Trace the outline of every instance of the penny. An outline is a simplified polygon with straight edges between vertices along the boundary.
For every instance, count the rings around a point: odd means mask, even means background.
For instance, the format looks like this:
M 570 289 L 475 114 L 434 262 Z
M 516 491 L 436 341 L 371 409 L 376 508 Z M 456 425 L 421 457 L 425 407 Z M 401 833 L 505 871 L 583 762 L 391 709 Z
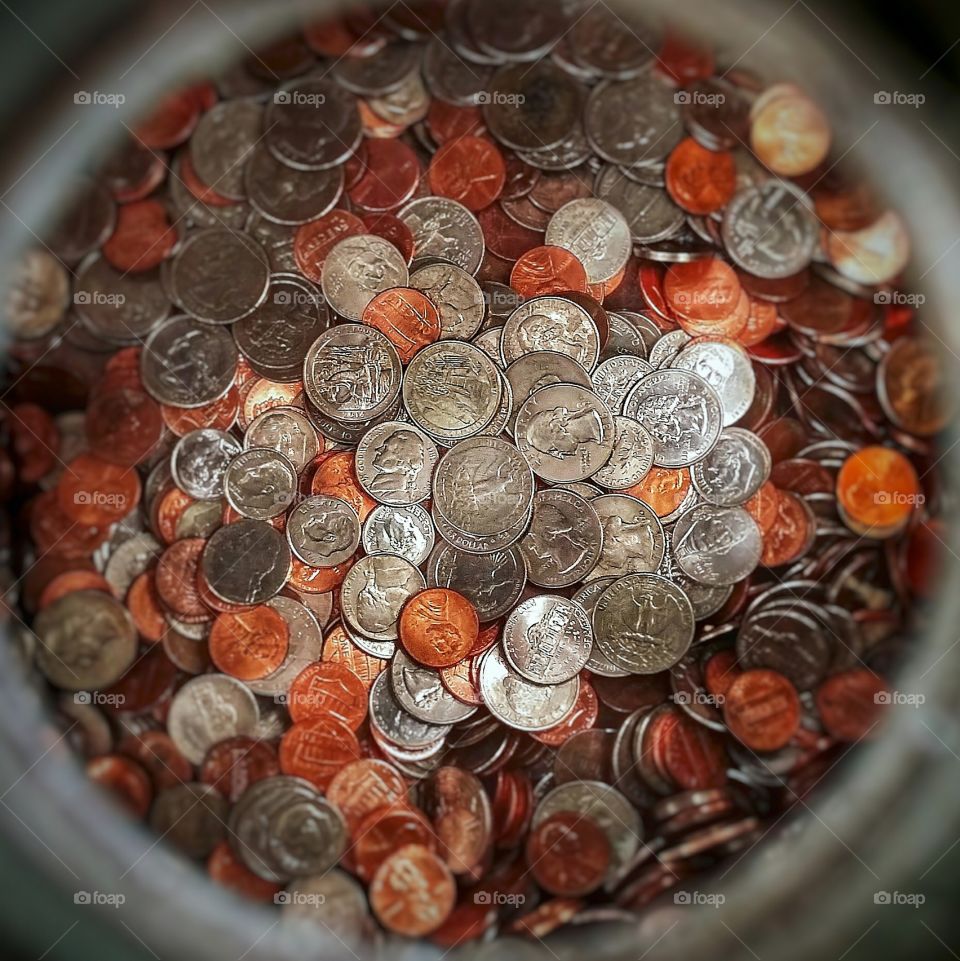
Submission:
M 827 255 L 831 263 L 843 277 L 858 284 L 874 285 L 890 282 L 899 275 L 908 262 L 910 254 L 910 241 L 906 226 L 900 216 L 895 211 L 887 211 L 870 225 L 858 231 L 836 231 L 829 236 L 825 245 Z
M 438 928 L 452 911 L 456 897 L 456 887 L 452 873 L 438 856 L 422 845 L 410 844 L 396 850 L 384 860 L 371 880 L 370 889 L 371 906 L 378 919 L 390 930 L 407 937 L 423 936 Z
M 671 153 L 665 168 L 665 183 L 672 200 L 689 213 L 707 215 L 723 209 L 732 198 L 736 190 L 736 170 L 731 154 L 706 149 L 693 139 L 689 138 L 682 141 Z
M 139 273 L 152 270 L 173 253 L 178 241 L 176 229 L 171 223 L 167 210 L 161 201 L 147 199 L 123 205 L 118 209 L 116 226 L 112 234 L 101 248 L 105 260 L 117 270 L 123 273 Z
M 589 818 L 573 812 L 560 811 L 541 822 L 529 837 L 526 856 L 534 876 L 540 885 L 553 894 L 561 896 L 581 896 L 589 893 L 601 884 L 608 870 L 610 859 L 610 846 L 605 833 Z
M 335 774 L 344 764 L 359 758 L 360 752 L 358 741 L 349 726 L 330 713 L 322 713 L 295 723 L 282 737 L 279 749 L 280 770 L 287 775 L 305 779 L 321 791 L 325 791 Z
M 796 731 L 800 720 L 800 703 L 794 686 L 781 675 L 769 670 L 754 670 L 741 673 L 727 689 L 723 707 L 724 719 L 731 732 L 749 748 L 759 751 L 775 751 L 787 744 Z
M 877 370 L 877 394 L 887 416 L 900 427 L 912 434 L 925 437 L 939 433 L 952 418 L 954 406 L 949 397 L 942 354 L 931 344 L 919 338 L 904 336 L 895 340 L 883 358 Z
M 404 648 L 414 660 L 431 667 L 440 668 L 454 665 L 468 655 L 476 643 L 479 632 L 479 622 L 476 610 L 466 598 L 454 591 L 444 588 L 429 588 L 412 597 L 404 607 L 399 620 L 399 636 Z
M 881 719 L 884 705 L 890 702 L 890 696 L 882 679 L 872 672 L 864 668 L 856 668 L 851 670 L 835 674 L 822 683 L 816 693 L 816 704 L 823 726 L 831 736 L 843 741 L 858 741 L 868 736 Z
M 276 611 L 264 605 L 259 605 L 247 611 L 235 613 L 220 613 L 214 621 L 209 638 L 211 660 L 218 669 L 228 675 L 245 681 L 265 677 L 280 667 L 286 655 L 289 642 L 289 630 L 286 622 Z
M 510 286 L 527 298 L 559 293 L 569 290 L 587 292 L 588 282 L 586 269 L 576 255 L 560 246 L 545 245 L 531 249 L 518 258 L 510 271 Z
M 837 499 L 845 517 L 865 536 L 882 538 L 896 533 L 906 524 L 923 497 L 915 469 L 904 455 L 893 449 L 879 446 L 868 446 L 856 452 L 845 460 L 837 477 Z
M 503 190 L 506 179 L 506 167 L 501 152 L 487 140 L 472 136 L 463 136 L 448 141 L 433 155 L 428 174 L 431 188 L 436 195 L 447 197 L 462 204 L 471 211 L 479 211 L 493 203 Z
M 257 741 L 247 736 L 240 736 L 222 741 L 212 747 L 205 758 L 200 771 L 200 780 L 216 789 L 232 803 L 236 803 L 250 785 L 280 773 L 274 748 L 263 741 Z
M 322 661 L 309 664 L 293 680 L 288 697 L 288 704 L 292 720 L 296 722 L 327 714 L 340 720 L 353 730 L 357 729 L 366 717 L 367 709 L 367 692 L 360 678 L 343 663 Z
M 420 348 L 439 339 L 441 331 L 441 320 L 439 311 L 429 299 L 417 290 L 399 287 L 383 291 L 367 304 L 363 312 L 363 322 L 383 332 L 396 347 L 403 363 L 408 363 Z
M 794 177 L 813 171 L 825 158 L 831 145 L 831 131 L 827 118 L 814 101 L 801 93 L 791 91 L 763 100 L 763 105 L 756 108 L 751 115 L 750 144 L 758 159 L 776 174 Z

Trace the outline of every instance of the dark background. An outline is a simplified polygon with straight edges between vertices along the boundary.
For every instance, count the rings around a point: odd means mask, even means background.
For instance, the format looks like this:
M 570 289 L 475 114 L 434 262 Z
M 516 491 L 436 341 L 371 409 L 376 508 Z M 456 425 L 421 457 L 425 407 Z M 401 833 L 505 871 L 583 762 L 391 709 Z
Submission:
M 5 80 L 0 98 L 0 130 L 15 130 L 50 86 L 72 82 L 71 68 L 80 74 L 85 54 L 132 10 L 144 10 L 144 0 L 0 0 L 0 60 Z M 157 957 L 155 945 L 146 949 L 132 938 L 123 946 L 103 928 L 93 913 L 58 901 L 27 862 L 0 837 L 0 943 L 3 957 L 18 961 L 94 958 L 98 960 Z M 885 0 L 799 0 L 850 42 L 861 29 L 902 45 L 917 63 L 918 91 L 934 84 L 944 85 L 960 104 L 960 4 L 955 0 L 914 0 L 907 4 Z M 906 906 L 881 908 L 865 917 L 861 939 L 838 948 L 837 961 L 864 961 L 877 958 L 895 961 L 921 956 L 929 961 L 960 961 L 960 913 L 956 908 L 960 851 L 958 844 L 912 889 L 923 892 L 928 900 L 921 911 Z M 7 156 L 4 160 L 16 167 L 19 158 Z M 717 17 L 722 16 L 723 0 L 717 0 Z

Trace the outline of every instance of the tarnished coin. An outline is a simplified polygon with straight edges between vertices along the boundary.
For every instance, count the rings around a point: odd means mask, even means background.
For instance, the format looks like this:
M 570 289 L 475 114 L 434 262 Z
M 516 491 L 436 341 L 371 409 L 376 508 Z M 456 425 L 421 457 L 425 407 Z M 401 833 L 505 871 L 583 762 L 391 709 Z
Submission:
M 622 213 L 606 200 L 595 198 L 585 198 L 570 201 L 555 213 L 548 224 L 544 243 L 565 248 L 577 256 L 586 268 L 588 283 L 599 284 L 609 280 L 623 270 L 631 253 L 631 231 Z
M 264 217 L 275 223 L 291 226 L 303 224 L 321 217 L 334 207 L 341 195 L 344 183 L 343 167 L 338 167 L 317 171 L 296 170 L 278 160 L 267 147 L 258 145 L 245 165 L 245 188 L 250 205 Z
M 713 387 L 720 399 L 723 410 L 723 425 L 728 426 L 739 420 L 749 409 L 754 398 L 756 379 L 749 355 L 740 345 L 733 341 L 708 338 L 695 338 L 680 350 L 671 365 L 675 369 L 689 370 L 700 375 Z
M 378 554 L 361 558 L 348 572 L 341 589 L 341 608 L 344 619 L 359 633 L 376 640 L 397 640 L 397 624 L 401 609 L 407 600 L 427 585 L 418 569 L 405 559 L 396 555 Z
M 485 312 L 485 303 L 482 289 L 472 275 L 462 268 L 452 263 L 436 263 L 419 268 L 410 275 L 410 286 L 422 291 L 439 310 L 441 321 L 441 337 L 463 340 L 470 340 L 482 326 Z
M 527 579 L 525 564 L 521 551 L 516 547 L 480 555 L 464 552 L 447 543 L 440 543 L 428 560 L 427 577 L 429 586 L 453 589 L 468 599 L 476 608 L 480 622 L 491 622 L 505 615 L 512 609 L 523 592 Z
M 379 330 L 360 324 L 340 324 L 329 329 L 317 339 L 309 349 L 304 364 L 304 386 L 309 400 L 327 417 L 350 424 L 366 422 L 391 408 L 399 394 L 402 376 L 401 362 L 395 347 Z
M 592 627 L 584 609 L 577 603 L 558 596 L 538 595 L 521 602 L 508 617 L 503 632 L 503 651 L 510 665 L 525 678 L 538 684 L 555 685 L 575 678 L 588 661 L 593 643 Z
M 792 183 L 777 179 L 771 179 L 761 184 L 747 187 L 735 195 L 724 211 L 722 229 L 723 242 L 729 256 L 737 266 L 758 277 L 769 279 L 785 278 L 795 275 L 809 265 L 819 242 L 818 223 L 805 193 Z
M 222 101 L 203 114 L 191 139 L 190 158 L 197 177 L 219 195 L 240 201 L 245 196 L 244 179 L 245 163 L 263 134 L 263 106 L 251 99 L 242 98 Z
M 311 925 L 318 925 L 350 950 L 359 951 L 372 934 L 372 921 L 364 888 L 346 872 L 333 868 L 325 873 L 297 878 L 287 886 L 282 895 L 282 915 L 285 923 L 299 920 Z
M 540 388 L 525 401 L 517 416 L 515 432 L 518 447 L 536 474 L 549 482 L 564 483 L 584 480 L 596 473 L 610 458 L 615 444 L 614 421 L 609 411 L 592 391 L 574 385 L 559 384 Z
M 533 514 L 529 531 L 519 545 L 525 559 L 529 580 L 537 586 L 553 588 L 570 586 L 587 578 L 600 558 L 603 536 L 599 517 L 588 501 L 576 494 L 565 490 L 551 489 L 538 492 L 533 500 Z
M 466 207 L 454 200 L 438 197 L 427 197 L 412 201 L 401 209 L 398 215 L 413 234 L 414 248 L 418 257 L 436 257 L 454 264 L 471 274 L 476 274 L 483 260 L 485 245 L 483 232 L 477 219 Z
M 3 308 L 4 329 L 13 337 L 24 339 L 39 339 L 54 330 L 64 317 L 70 295 L 70 282 L 65 266 L 46 250 L 33 248 L 24 252 L 6 279 L 6 293 Z M 82 318 L 85 311 L 79 308 L 92 306 L 93 297 L 77 297 L 80 293 L 92 294 L 89 281 L 82 279 L 79 273 L 74 286 L 74 299 Z M 111 304 L 107 315 L 112 317 L 117 304 Z M 90 264 L 99 263 L 101 258 L 91 258 Z
M 741 505 L 751 498 L 769 478 L 772 466 L 771 455 L 765 443 L 752 432 L 739 428 L 731 427 L 723 430 L 714 448 L 704 459 L 693 465 L 691 472 L 692 481 L 698 492 L 705 501 L 718 506 L 730 507 Z
M 637 421 L 629 417 L 618 416 L 614 418 L 615 433 L 614 448 L 609 460 L 592 478 L 595 483 L 605 488 L 615 490 L 624 490 L 637 484 L 648 474 L 653 464 L 654 449 L 651 434 Z
M 175 784 L 160 791 L 151 808 L 149 821 L 151 829 L 167 843 L 187 857 L 198 859 L 207 858 L 223 838 L 229 803 L 217 789 L 210 785 L 192 782 Z
M 418 504 L 403 506 L 381 504 L 370 513 L 364 522 L 362 530 L 362 545 L 367 554 L 387 553 L 401 556 L 417 567 L 422 565 L 428 558 L 434 547 L 435 539 L 434 525 L 427 511 Z
M 38 667 L 46 678 L 56 687 L 71 691 L 93 691 L 109 686 L 123 676 L 133 663 L 137 652 L 137 630 L 127 609 L 109 595 L 96 590 L 81 590 L 61 597 L 39 612 L 34 622 L 34 631 L 39 642 L 36 655 Z
M 355 321 L 361 320 L 364 310 L 376 295 L 390 288 L 408 286 L 409 275 L 407 263 L 393 244 L 375 235 L 362 234 L 344 238 L 331 249 L 323 263 L 321 274 L 321 284 L 323 293 L 332 309 L 345 318 Z
M 424 348 L 415 355 L 407 369 L 402 388 L 404 404 L 412 420 L 421 428 L 439 441 L 449 443 L 478 433 L 489 425 L 499 409 L 502 389 L 501 380 L 496 366 L 484 352 L 472 344 L 459 341 L 441 341 Z
M 228 432 L 206 428 L 189 432 L 179 439 L 172 452 L 170 462 L 172 479 L 181 490 L 198 500 L 216 499 L 224 494 L 224 479 L 231 462 L 241 451 L 241 444 Z
M 529 513 L 515 526 L 493 534 L 477 534 L 463 530 L 453 525 L 440 511 L 435 508 L 432 515 L 438 533 L 441 538 L 459 549 L 472 554 L 486 554 L 503 550 L 516 544 L 523 536 L 529 524 Z
M 283 454 L 268 448 L 250 448 L 236 455 L 230 463 L 224 475 L 224 491 L 228 504 L 242 516 L 257 520 L 268 520 L 284 513 L 293 502 L 297 492 L 298 477 L 296 469 Z
M 588 389 L 591 388 L 591 380 L 585 369 L 569 355 L 552 351 L 539 350 L 523 355 L 511 363 L 504 373 L 513 393 L 514 409 L 512 419 L 508 421 L 507 428 L 512 435 L 514 431 L 516 414 L 530 395 L 542 387 L 560 383 L 577 385 Z
M 737 507 L 722 508 L 711 505 L 699 505 L 681 515 L 674 527 L 672 543 L 674 555 L 679 566 L 688 576 L 699 582 L 712 586 L 723 586 L 733 584 L 746 578 L 758 565 L 763 549 L 763 538 L 755 521 L 744 509 Z
M 500 62 L 536 60 L 547 52 L 559 39 L 567 27 L 567 21 L 563 7 L 545 7 L 534 0 L 494 0 L 488 3 L 473 3 L 467 7 L 466 25 L 479 48 Z M 504 23 L 516 23 L 517 29 L 505 30 Z
M 586 309 L 568 299 L 546 295 L 527 300 L 510 315 L 503 328 L 501 349 L 505 363 L 510 364 L 526 354 L 538 351 L 555 351 L 571 357 L 588 372 L 593 369 L 599 356 L 599 336 L 595 323 Z
M 593 619 L 595 642 L 613 664 L 633 674 L 653 674 L 669 669 L 684 656 L 694 637 L 695 622 L 690 601 L 678 586 L 658 575 L 650 573 L 637 573 L 621 577 L 599 597 Z
M 369 97 L 382 96 L 399 87 L 410 73 L 419 70 L 422 48 L 415 44 L 395 42 L 384 45 L 375 56 L 348 57 L 337 59 L 332 68 L 333 75 L 344 88 L 360 96 Z
M 298 408 L 281 405 L 264 410 L 250 424 L 244 437 L 245 448 L 262 447 L 276 450 L 290 461 L 299 474 L 319 453 L 320 443 L 315 429 L 306 414 Z
M 363 437 L 358 445 L 356 455 L 356 471 L 359 482 L 368 493 L 381 503 L 400 506 L 416 504 L 430 497 L 432 478 L 439 454 L 435 443 L 422 431 L 412 425 L 395 421 L 389 421 L 371 428 Z
M 590 504 L 600 519 L 603 535 L 603 545 L 600 558 L 590 577 L 622 576 L 631 573 L 649 573 L 657 570 L 663 557 L 665 546 L 663 530 L 659 519 L 654 511 L 645 503 L 637 498 L 624 494 L 606 494 L 591 499 Z
M 236 679 L 223 674 L 206 674 L 189 680 L 178 689 L 171 700 L 167 720 L 169 733 L 178 750 L 191 763 L 200 765 L 210 747 L 226 739 L 240 735 L 253 735 L 259 718 L 259 710 L 256 699 L 248 687 Z
M 370 690 L 370 709 L 369 716 L 372 729 L 393 744 L 403 745 L 407 749 L 414 750 L 442 743 L 451 730 L 451 725 L 438 725 L 422 721 L 416 718 L 402 706 L 394 693 L 389 671 L 384 671 L 376 677 Z
M 539 684 L 527 680 L 508 663 L 499 645 L 494 645 L 482 657 L 479 673 L 479 685 L 484 702 L 491 714 L 509 727 L 524 731 L 533 732 L 545 730 L 561 722 L 574 709 L 580 684 L 578 675 L 556 685 Z
M 263 603 L 277 594 L 283 588 L 289 575 L 291 564 L 290 550 L 282 534 L 267 522 L 244 519 L 224 526 L 215 531 L 207 542 L 201 560 L 201 570 L 210 588 L 217 597 L 228 603 L 251 605 Z
M 145 390 L 159 402 L 180 408 L 198 408 L 214 402 L 227 393 L 234 381 L 238 354 L 234 339 L 227 331 L 197 322 L 185 316 L 172 317 L 151 333 L 141 350 L 141 374 Z
M 231 811 L 229 821 L 229 840 L 240 859 L 255 875 L 269 881 L 284 882 L 296 877 L 304 877 L 325 873 L 337 863 L 345 850 L 347 839 L 346 825 L 340 812 L 322 796 L 311 783 L 300 778 L 282 775 L 262 779 L 251 785 Z
M 229 324 L 253 312 L 266 298 L 270 280 L 270 265 L 266 253 L 258 242 L 243 232 L 221 228 L 212 228 L 194 233 L 187 238 L 174 258 L 171 269 L 170 280 L 176 302 L 191 316 L 206 323 Z
M 683 467 L 694 463 L 706 455 L 714 446 L 723 426 L 723 412 L 720 400 L 715 390 L 698 374 L 689 371 L 669 369 L 652 373 L 641 380 L 624 402 L 624 414 L 639 421 L 652 436 L 654 444 L 654 464 L 660 467 Z
M 677 235 L 685 223 L 684 211 L 676 205 L 663 187 L 640 183 L 628 176 L 617 166 L 611 164 L 603 167 L 597 176 L 594 186 L 596 195 L 606 201 L 619 211 L 626 221 L 632 241 L 637 244 L 654 244 Z
M 435 725 L 454 724 L 476 714 L 477 708 L 467 705 L 453 697 L 441 683 L 440 674 L 437 670 L 417 663 L 402 649 L 398 649 L 390 665 L 390 680 L 395 696 L 402 707 L 417 719 Z
M 360 539 L 360 520 L 355 510 L 345 501 L 337 497 L 314 495 L 303 499 L 288 516 L 286 527 L 286 537 L 292 551 L 303 562 L 313 567 L 333 567 L 350 559 L 356 553 Z

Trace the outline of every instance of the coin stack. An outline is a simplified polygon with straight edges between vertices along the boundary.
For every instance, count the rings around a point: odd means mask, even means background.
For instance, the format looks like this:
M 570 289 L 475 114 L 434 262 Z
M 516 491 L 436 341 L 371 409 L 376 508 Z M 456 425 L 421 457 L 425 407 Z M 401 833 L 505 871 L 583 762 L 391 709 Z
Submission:
M 765 827 L 875 727 L 915 598 L 927 596 L 938 533 L 933 440 L 952 418 L 941 358 L 919 334 L 895 284 L 910 252 L 904 224 L 868 187 L 833 168 L 827 115 L 800 89 L 719 65 L 708 48 L 648 26 L 631 31 L 601 4 L 453 0 L 309 25 L 217 79 L 171 93 L 78 189 L 62 226 L 24 258 L 7 304 L 14 375 L 0 475 L 28 530 L 20 603 L 36 637 L 22 636 L 97 781 L 226 887 L 323 925 L 352 946 L 383 930 L 451 946 L 494 932 L 542 937 L 566 923 L 622 917 L 759 839 Z M 62 397 L 48 409 L 34 401 L 55 382 Z

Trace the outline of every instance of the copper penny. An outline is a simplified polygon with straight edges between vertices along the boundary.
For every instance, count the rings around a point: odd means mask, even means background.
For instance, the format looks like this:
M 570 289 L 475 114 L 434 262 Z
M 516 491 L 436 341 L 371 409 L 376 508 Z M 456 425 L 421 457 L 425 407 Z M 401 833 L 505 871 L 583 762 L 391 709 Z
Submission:
M 60 442 L 59 432 L 51 414 L 34 403 L 21 403 L 10 408 L 7 420 L 10 430 L 12 451 L 18 475 L 24 484 L 34 484 L 56 467 Z
M 368 139 L 366 150 L 367 169 L 357 183 L 347 191 L 352 201 L 369 211 L 378 212 L 395 210 L 412 197 L 420 179 L 420 167 L 415 152 L 400 139 Z
M 502 193 L 506 179 L 506 168 L 502 153 L 490 140 L 474 136 L 462 136 L 447 142 L 433 155 L 428 172 L 429 182 L 434 194 L 456 200 L 472 211 L 479 211 L 493 203 Z
M 140 764 L 150 777 L 157 792 L 191 780 L 193 776 L 193 768 L 176 747 L 168 734 L 162 731 L 148 730 L 139 735 L 129 735 L 121 740 L 117 748 L 118 752 L 132 758 Z
M 675 512 L 687 497 L 691 486 L 691 476 L 688 468 L 664 468 L 653 466 L 641 482 L 628 489 L 624 493 L 638 498 L 652 508 L 659 517 L 665 517 Z
M 151 570 L 139 575 L 135 578 L 127 592 L 126 603 L 138 631 L 143 638 L 154 643 L 161 640 L 167 626 L 165 611 L 156 588 L 155 572 Z
M 848 457 L 838 473 L 836 490 L 838 502 L 845 515 L 865 537 L 884 537 L 899 532 L 923 500 L 922 490 L 916 470 L 906 456 L 894 449 L 880 446 L 866 446 Z
M 720 651 L 710 657 L 703 666 L 703 679 L 704 685 L 709 693 L 716 698 L 721 699 L 725 698 L 731 684 L 743 672 L 737 665 L 736 652 L 732 649 Z
M 289 628 L 285 619 L 274 609 L 266 605 L 260 605 L 243 612 L 219 614 L 213 623 L 209 638 L 211 660 L 220 671 L 240 680 L 252 680 L 264 677 L 278 669 L 283 662 L 287 652 L 289 641 Z
M 453 875 L 442 859 L 428 848 L 414 843 L 394 851 L 380 866 L 371 883 L 369 892 L 371 907 L 378 920 L 390 931 L 408 937 L 422 937 L 437 929 L 453 910 L 456 899 L 456 885 Z
M 476 106 L 459 106 L 437 99 L 432 101 L 426 119 L 426 125 L 436 143 L 442 146 L 448 142 L 467 136 L 477 139 L 485 132 L 486 128 L 480 108 Z
M 115 268 L 124 273 L 130 272 L 137 273 L 146 271 L 156 267 L 172 253 L 177 241 L 177 231 L 171 224 L 166 208 L 158 200 L 144 200 L 120 206 L 115 231 L 102 248 L 105 259 Z
M 121 467 L 89 453 L 84 453 L 73 459 L 64 470 L 57 485 L 57 501 L 61 510 L 69 519 L 78 523 L 102 527 L 114 522 L 128 514 L 139 502 L 141 494 L 141 482 L 135 469 Z
M 728 688 L 723 707 L 724 719 L 731 733 L 750 749 L 758 751 L 775 751 L 786 745 L 797 731 L 800 721 L 800 701 L 795 687 L 785 676 L 771 670 L 748 670 L 739 675 Z
M 688 790 L 695 790 L 721 786 L 727 782 L 726 772 L 728 760 L 723 740 L 719 735 L 685 714 L 679 714 L 675 722 L 664 737 L 663 758 L 665 772 L 678 787 Z
M 769 526 L 765 530 L 762 525 L 762 517 L 758 522 L 763 534 L 763 549 L 760 562 L 765 566 L 776 567 L 791 563 L 805 554 L 812 544 L 816 529 L 816 519 L 802 499 L 788 491 L 777 491 L 776 512 Z
M 86 411 L 86 431 L 91 452 L 106 460 L 124 466 L 133 466 L 145 460 L 158 445 L 164 428 L 159 405 L 147 393 L 126 389 L 120 389 L 97 395 L 91 402 Z
M 368 882 L 383 862 L 392 852 L 405 845 L 421 845 L 431 850 L 437 850 L 437 839 L 429 822 L 422 812 L 403 803 L 377 808 L 365 817 L 358 827 L 352 850 L 359 876 Z
M 832 737 L 842 741 L 857 741 L 867 736 L 877 724 L 884 706 L 891 701 L 885 681 L 873 672 L 863 667 L 835 674 L 826 679 L 816 691 L 815 701 L 823 726 Z
M 394 245 L 409 264 L 414 254 L 414 239 L 412 231 L 406 223 L 394 214 L 386 213 L 368 214 L 363 217 L 363 222 L 366 228 L 365 232 L 383 238 Z
M 367 714 L 367 689 L 359 677 L 342 662 L 322 661 L 308 665 L 294 680 L 290 688 L 287 705 L 292 719 L 296 722 L 306 720 L 319 714 L 328 714 L 342 721 L 353 730 L 358 729 Z
M 42 610 L 62 597 L 77 591 L 88 590 L 98 590 L 108 594 L 112 594 L 112 588 L 102 575 L 92 570 L 79 569 L 65 571 L 52 578 L 43 589 L 37 603 L 37 610 Z
M 207 872 L 211 879 L 222 886 L 237 893 L 243 898 L 266 903 L 274 903 L 276 895 L 283 890 L 283 885 L 260 878 L 246 867 L 234 852 L 228 841 L 220 841 L 207 859 Z
M 111 754 L 92 758 L 86 765 L 86 772 L 90 780 L 107 790 L 115 799 L 136 817 L 141 818 L 147 814 L 153 797 L 153 787 L 147 774 L 134 760 L 121 755 Z
M 526 858 L 531 872 L 541 887 L 555 895 L 572 897 L 585 895 L 596 889 L 602 882 L 607 872 L 611 857 L 610 844 L 604 831 L 590 817 L 570 811 L 560 811 L 543 820 L 530 835 L 526 850 Z
M 409 363 L 415 353 L 423 347 L 438 340 L 441 333 L 441 318 L 437 308 L 427 296 L 415 288 L 397 287 L 382 291 L 372 299 L 363 311 L 362 322 L 383 332 L 397 349 L 403 363 Z
M 387 667 L 388 662 L 368 655 L 355 645 L 341 624 L 337 624 L 325 637 L 322 650 L 322 661 L 343 664 L 358 678 L 368 693 L 377 676 Z
M 667 190 L 674 202 L 691 214 L 707 215 L 723 209 L 733 197 L 737 186 L 736 166 L 730 153 L 708 150 L 692 138 L 685 138 L 672 152 L 667 161 L 665 171 L 665 182 Z
M 711 333 L 734 336 L 744 327 L 749 313 L 749 296 L 745 294 L 733 268 L 718 258 L 703 258 L 692 262 L 672 264 L 664 275 L 663 294 L 670 311 L 681 320 L 688 333 L 694 335 Z M 746 310 L 742 321 L 737 321 L 737 330 L 730 329 L 740 309 L 739 305 L 742 297 L 746 297 Z
M 523 254 L 513 265 L 510 276 L 510 286 L 525 298 L 573 290 L 586 293 L 588 288 L 586 269 L 575 255 L 561 247 L 544 245 L 532 249 Z
M 238 414 L 239 394 L 238 388 L 234 384 L 222 398 L 201 407 L 188 409 L 161 405 L 161 415 L 166 426 L 178 437 L 197 429 L 210 428 L 227 431 L 235 422 Z
M 341 209 L 335 209 L 315 220 L 297 227 L 293 240 L 293 251 L 297 265 L 304 275 L 317 284 L 321 283 L 323 263 L 331 250 L 344 238 L 365 234 L 367 228 L 362 220 L 353 214 Z
M 311 493 L 338 497 L 348 503 L 357 513 L 362 523 L 376 506 L 376 502 L 363 490 L 356 476 L 354 451 L 338 451 L 322 462 L 317 469 L 311 483 Z
M 199 537 L 175 541 L 159 558 L 156 570 L 156 588 L 162 603 L 180 618 L 206 620 L 210 615 L 209 609 L 200 596 L 198 577 L 201 557 L 207 542 Z
M 402 775 L 390 764 L 382 760 L 371 758 L 364 758 L 347 764 L 335 774 L 326 791 L 326 796 L 344 815 L 351 837 L 359 837 L 361 822 L 374 811 L 402 804 L 406 800 L 408 785 Z
M 279 755 L 280 765 L 283 773 L 298 777 L 302 777 L 316 785 L 319 789 L 325 791 L 335 775 L 344 765 L 359 758 L 361 754 L 360 745 L 354 732 L 344 723 L 331 715 L 320 715 L 305 721 L 295 723 L 284 735 L 281 741 Z
M 413 659 L 428 666 L 437 668 L 448 667 L 462 660 L 470 653 L 479 636 L 479 623 L 476 609 L 465 597 L 453 590 L 442 588 L 429 588 L 414 596 L 402 609 L 399 624 L 399 636 L 404 648 Z
M 280 773 L 276 750 L 268 742 L 245 736 L 235 736 L 219 742 L 210 748 L 200 768 L 200 781 L 213 787 L 232 803 L 236 803 L 251 784 Z
M 597 694 L 592 683 L 581 677 L 577 699 L 570 713 L 558 724 L 543 731 L 531 733 L 534 739 L 551 747 L 559 747 L 575 734 L 593 728 L 596 724 L 599 713 L 599 703 Z

